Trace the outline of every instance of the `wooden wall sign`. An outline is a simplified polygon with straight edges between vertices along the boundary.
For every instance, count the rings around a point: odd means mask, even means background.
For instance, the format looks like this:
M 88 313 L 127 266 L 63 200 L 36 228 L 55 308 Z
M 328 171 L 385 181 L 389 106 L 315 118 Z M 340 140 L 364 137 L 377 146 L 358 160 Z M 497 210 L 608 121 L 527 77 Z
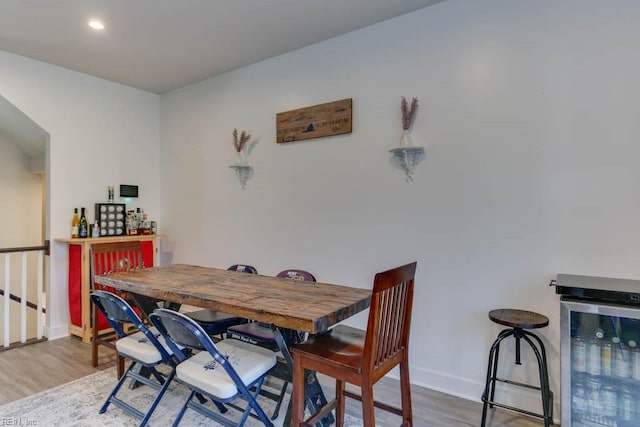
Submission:
M 276 114 L 277 143 L 284 143 L 352 132 L 352 98 L 342 100 L 289 111 Z

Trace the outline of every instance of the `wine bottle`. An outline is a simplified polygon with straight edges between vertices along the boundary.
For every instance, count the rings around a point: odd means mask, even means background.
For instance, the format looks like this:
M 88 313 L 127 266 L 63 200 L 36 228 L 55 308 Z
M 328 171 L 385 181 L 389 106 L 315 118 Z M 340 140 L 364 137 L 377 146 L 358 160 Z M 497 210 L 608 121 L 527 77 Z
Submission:
M 88 223 L 86 218 L 85 209 L 83 206 L 81 209 L 81 214 L 79 224 L 79 236 L 80 238 L 84 238 L 88 237 Z
M 78 208 L 74 208 L 74 213 L 72 218 L 71 227 L 71 237 L 74 238 L 78 238 L 79 236 L 79 225 L 80 219 L 78 213 Z

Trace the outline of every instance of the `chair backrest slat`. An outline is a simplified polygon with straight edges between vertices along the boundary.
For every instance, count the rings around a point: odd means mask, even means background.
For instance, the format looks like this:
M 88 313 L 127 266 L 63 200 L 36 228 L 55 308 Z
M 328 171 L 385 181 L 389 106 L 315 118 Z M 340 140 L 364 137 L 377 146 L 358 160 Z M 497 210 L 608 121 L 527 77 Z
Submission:
M 363 366 L 371 371 L 383 366 L 402 351 L 408 351 L 408 346 L 413 297 L 414 278 L 417 263 L 414 262 L 397 268 L 376 274 L 374 281 L 374 286 L 365 341 Z
M 93 290 L 105 290 L 118 295 L 127 297 L 127 293 L 118 291 L 114 288 L 105 286 L 95 283 L 94 275 L 108 275 L 120 271 L 126 271 L 134 269 L 144 268 L 144 264 L 142 256 L 142 250 L 140 241 L 132 241 L 130 242 L 122 242 L 96 243 L 91 245 L 90 264 L 90 288 Z
M 141 245 L 139 241 L 131 242 L 99 243 L 91 245 L 91 253 L 92 275 L 102 275 L 111 274 L 118 271 L 126 271 L 134 269 L 144 268 Z

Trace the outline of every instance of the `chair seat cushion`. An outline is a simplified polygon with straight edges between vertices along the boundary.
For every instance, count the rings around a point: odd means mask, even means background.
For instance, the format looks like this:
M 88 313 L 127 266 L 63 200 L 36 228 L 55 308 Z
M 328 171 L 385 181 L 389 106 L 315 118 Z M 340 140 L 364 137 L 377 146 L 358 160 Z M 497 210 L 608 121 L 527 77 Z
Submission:
M 213 356 L 206 351 L 202 351 L 179 364 L 176 370 L 176 377 L 184 382 L 220 399 L 228 399 L 234 397 L 238 392 L 235 384 L 221 365 L 214 360 Z M 225 355 L 244 384 L 250 384 L 273 368 L 276 363 L 276 356 L 273 351 L 237 340 L 225 339 L 215 345 L 221 353 Z
M 248 323 L 234 326 L 227 329 L 228 337 L 240 340 L 254 344 L 263 343 L 275 343 L 275 336 L 270 326 L 257 322 Z
M 161 354 L 142 332 L 138 332 L 120 339 L 116 343 L 116 348 L 119 354 L 126 357 L 137 360 L 145 364 L 153 365 L 160 362 L 162 358 Z M 171 350 L 164 339 L 155 328 L 150 328 L 151 331 L 169 354 L 174 354 Z
M 355 328 L 343 325 L 338 325 L 327 333 L 312 336 L 306 341 L 292 346 L 292 352 L 298 352 L 307 356 L 316 357 L 339 366 L 353 369 L 359 372 L 362 368 L 362 363 L 365 338 L 365 331 Z

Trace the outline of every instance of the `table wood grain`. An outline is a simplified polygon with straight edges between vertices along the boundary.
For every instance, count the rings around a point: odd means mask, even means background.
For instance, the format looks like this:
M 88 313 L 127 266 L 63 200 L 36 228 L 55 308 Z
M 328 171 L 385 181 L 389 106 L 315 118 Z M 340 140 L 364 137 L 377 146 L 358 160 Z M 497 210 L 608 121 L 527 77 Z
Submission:
M 95 277 L 95 281 L 100 284 L 162 300 L 220 311 L 238 316 L 273 324 L 277 326 L 312 333 L 319 333 L 344 320 L 368 308 L 370 304 L 371 290 L 339 285 L 279 278 L 255 274 L 250 274 L 220 269 L 181 264 L 170 265 Z

